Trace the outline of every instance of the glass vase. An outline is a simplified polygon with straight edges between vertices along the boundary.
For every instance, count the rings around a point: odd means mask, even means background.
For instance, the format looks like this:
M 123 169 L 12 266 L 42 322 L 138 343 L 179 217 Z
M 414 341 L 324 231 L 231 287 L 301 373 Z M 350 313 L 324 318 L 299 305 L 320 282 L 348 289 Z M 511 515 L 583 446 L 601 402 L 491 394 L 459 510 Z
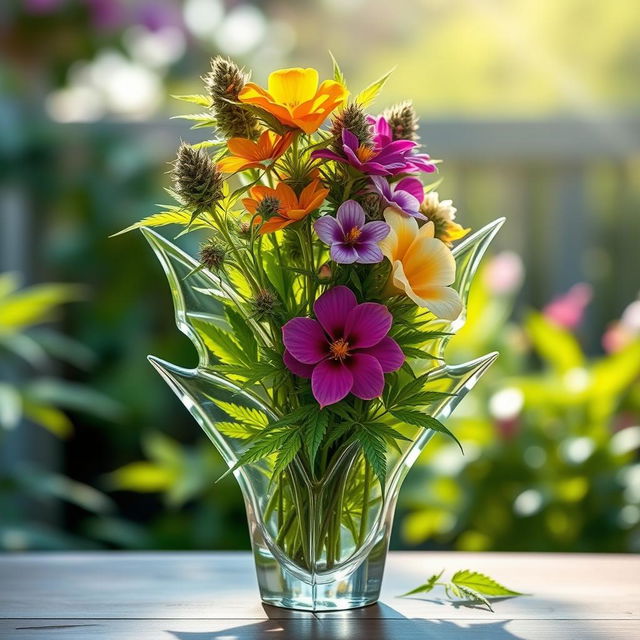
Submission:
M 240 485 L 245 503 L 261 599 L 269 605 L 314 611 L 350 609 L 375 603 L 379 596 L 398 494 L 406 475 L 435 431 L 393 421 L 390 425 L 404 437 L 397 447 L 379 453 L 386 462 L 387 472 L 383 485 L 355 443 L 338 438 L 314 459 L 300 451 L 285 467 L 276 465 L 273 455 L 240 467 L 236 466 L 251 434 L 278 418 L 269 407 L 268 397 L 230 375 L 215 341 L 228 341 L 229 318 L 225 311 L 228 306 L 243 306 L 235 284 L 203 268 L 187 254 L 153 230 L 141 230 L 160 261 L 170 284 L 177 327 L 193 341 L 199 356 L 198 366 L 192 369 L 179 367 L 150 355 L 149 360 L 188 409 L 225 460 Z M 432 404 L 419 409 L 443 422 L 496 358 L 496 352 L 460 365 L 442 364 L 446 342 L 464 323 L 464 314 L 452 322 L 433 319 L 420 329 L 442 334 L 431 343 L 432 356 L 422 361 L 422 373 L 429 372 L 425 389 L 442 392 Z M 457 267 L 455 287 L 466 303 L 471 281 L 481 258 L 504 219 L 495 220 L 454 248 Z M 244 318 L 256 335 L 265 330 L 261 323 L 249 317 Z

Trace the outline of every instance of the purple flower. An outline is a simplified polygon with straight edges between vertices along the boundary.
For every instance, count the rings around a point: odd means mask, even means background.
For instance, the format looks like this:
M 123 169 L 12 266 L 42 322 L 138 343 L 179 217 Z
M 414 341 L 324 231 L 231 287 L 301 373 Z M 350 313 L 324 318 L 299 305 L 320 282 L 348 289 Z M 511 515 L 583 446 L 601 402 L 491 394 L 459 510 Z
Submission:
M 391 230 L 386 222 L 370 222 L 365 224 L 365 213 L 360 204 L 353 200 L 348 200 L 339 207 L 336 218 L 326 215 L 318 219 L 314 225 L 316 233 L 323 242 L 331 247 L 330 251 L 331 257 L 335 262 L 342 264 L 351 264 L 355 262 L 365 264 L 374 264 L 382 261 L 384 257 L 377 243 L 385 238 Z
M 378 176 L 370 176 L 375 190 L 381 197 L 386 206 L 390 206 L 395 208 L 410 216 L 421 219 L 427 219 L 419 210 L 420 205 L 424 198 L 424 190 L 422 184 L 418 179 L 409 177 L 405 178 L 394 184 L 390 184 L 385 178 Z
M 342 149 L 344 155 L 340 155 L 327 149 L 322 149 L 312 152 L 312 158 L 325 158 L 350 165 L 362 172 L 371 175 L 390 175 L 403 172 L 407 164 L 405 157 L 406 152 L 412 148 L 415 143 L 408 141 L 396 141 L 386 145 L 384 147 L 363 145 L 359 143 L 358 137 L 347 129 L 342 129 Z
M 405 356 L 397 343 L 387 335 L 392 323 L 392 316 L 384 305 L 370 302 L 358 304 L 354 293 L 345 286 L 336 286 L 320 296 L 314 303 L 314 312 L 317 320 L 304 317 L 293 318 L 282 327 L 282 334 L 285 347 L 283 358 L 286 367 L 296 375 L 311 379 L 312 393 L 322 408 L 340 401 L 350 393 L 361 399 L 368 400 L 381 396 L 384 386 L 384 375 L 400 368 L 404 362 Z
M 393 171 L 394 175 L 398 173 L 412 173 L 421 172 L 432 173 L 436 171 L 436 165 L 430 160 L 430 156 L 426 154 L 412 153 L 418 145 L 415 141 L 401 141 L 411 143 L 406 149 L 404 153 L 404 167 L 402 171 Z M 382 115 L 375 118 L 369 115 L 368 120 L 372 126 L 373 132 L 373 138 L 376 148 L 384 148 L 393 143 L 393 136 L 391 128 L 386 119 Z

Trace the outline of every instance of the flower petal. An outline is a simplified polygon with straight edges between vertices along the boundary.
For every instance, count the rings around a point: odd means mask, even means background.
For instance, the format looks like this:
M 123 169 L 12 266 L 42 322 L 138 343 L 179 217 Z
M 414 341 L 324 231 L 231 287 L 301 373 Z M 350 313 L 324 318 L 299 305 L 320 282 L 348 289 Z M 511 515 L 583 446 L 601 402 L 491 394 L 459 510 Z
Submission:
M 386 179 L 381 176 L 374 175 L 371 176 L 371 180 L 376 190 L 386 199 L 390 198 L 392 194 L 391 187 Z
M 320 325 L 317 321 L 310 318 L 301 317 L 297 317 L 288 321 L 282 328 L 282 335 L 284 344 L 287 349 L 295 359 L 305 364 L 316 364 L 326 356 L 328 352 L 328 341 Z
M 407 177 L 401 180 L 396 184 L 395 189 L 397 191 L 403 191 L 407 192 L 415 198 L 420 204 L 424 198 L 424 189 L 422 183 L 416 178 Z
M 330 246 L 334 243 L 343 241 L 343 231 L 336 219 L 328 215 L 326 215 L 319 218 L 314 224 L 315 231 L 319 238 L 326 244 Z
M 354 354 L 346 361 L 346 365 L 350 371 L 353 378 L 351 393 L 364 400 L 369 400 L 378 397 L 382 394 L 384 387 L 384 375 L 380 362 L 373 356 L 363 352 L 359 352 Z
M 423 303 L 419 306 L 424 306 L 437 317 L 453 321 L 457 319 L 463 309 L 462 301 L 457 291 L 450 287 L 434 286 L 432 287 L 418 288 L 414 291 Z
M 352 264 L 359 260 L 359 251 L 354 247 L 348 244 L 341 242 L 332 244 L 330 252 L 331 257 L 337 264 Z
M 366 242 L 364 243 L 360 243 L 354 248 L 357 253 L 357 262 L 361 264 L 376 264 L 380 262 L 384 259 L 384 255 L 376 243 Z
M 309 68 L 290 68 L 275 71 L 270 74 L 268 80 L 268 92 L 273 98 L 275 102 L 286 105 L 297 105 L 313 98 L 318 87 L 318 73 L 315 69 Z
M 365 212 L 360 204 L 353 200 L 347 200 L 339 206 L 336 216 L 345 233 L 348 233 L 351 229 L 356 228 L 358 229 L 365 225 Z
M 387 223 L 380 221 L 374 221 L 365 224 L 362 228 L 360 238 L 359 236 L 359 241 L 364 243 L 371 242 L 379 242 L 386 238 L 390 231 L 390 227 Z
M 318 321 L 322 327 L 332 338 L 337 339 L 343 337 L 344 327 L 349 313 L 357 304 L 357 300 L 355 294 L 346 286 L 340 285 L 332 288 L 321 295 L 314 303 L 314 312 Z
M 386 336 L 377 344 L 359 352 L 364 353 L 374 356 L 379 362 L 384 373 L 389 373 L 395 371 L 401 367 L 405 360 L 405 356 L 397 342 L 390 337 Z
M 315 365 L 306 364 L 299 361 L 294 358 L 289 351 L 285 349 L 283 356 L 283 360 L 286 367 L 294 374 L 300 377 L 311 378 Z
M 370 347 L 378 343 L 387 335 L 392 323 L 392 315 L 384 305 L 376 303 L 368 302 L 356 306 L 349 313 L 346 319 L 344 330 L 344 338 L 348 341 L 352 348 L 356 348 L 360 349 Z
M 311 382 L 313 395 L 322 408 L 335 403 L 341 400 L 348 395 L 353 386 L 353 376 L 349 369 L 341 362 L 337 360 L 329 359 L 316 365 L 312 374 Z

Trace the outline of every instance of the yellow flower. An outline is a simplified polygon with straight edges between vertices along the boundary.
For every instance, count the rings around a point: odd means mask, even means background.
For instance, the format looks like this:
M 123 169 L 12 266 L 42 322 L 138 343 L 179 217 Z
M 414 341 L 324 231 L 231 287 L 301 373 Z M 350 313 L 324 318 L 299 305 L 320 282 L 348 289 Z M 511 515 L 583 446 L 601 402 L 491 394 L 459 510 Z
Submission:
M 435 237 L 441 240 L 449 247 L 457 240 L 461 239 L 469 233 L 470 228 L 464 228 L 455 221 L 456 208 L 452 206 L 452 199 L 440 201 L 437 192 L 433 191 L 426 194 L 420 210 L 430 220 L 435 224 Z
M 449 286 L 454 282 L 456 266 L 455 260 L 451 252 L 442 241 L 434 237 L 434 226 L 431 221 L 420 227 L 415 218 L 404 215 L 389 206 L 384 212 L 384 217 L 390 228 L 390 233 L 379 245 L 383 253 L 391 262 L 390 284 L 397 292 L 403 292 L 421 307 L 426 308 L 438 317 L 454 321 L 461 313 L 463 306 L 459 294 Z
M 279 70 L 270 74 L 268 81 L 268 91 L 254 83 L 247 83 L 239 94 L 239 100 L 244 103 L 256 106 L 273 115 L 284 125 L 301 130 L 308 134 L 315 132 L 322 124 L 334 109 L 346 101 L 348 93 L 344 85 L 332 80 L 326 80 L 318 86 L 318 72 L 314 69 L 291 68 Z

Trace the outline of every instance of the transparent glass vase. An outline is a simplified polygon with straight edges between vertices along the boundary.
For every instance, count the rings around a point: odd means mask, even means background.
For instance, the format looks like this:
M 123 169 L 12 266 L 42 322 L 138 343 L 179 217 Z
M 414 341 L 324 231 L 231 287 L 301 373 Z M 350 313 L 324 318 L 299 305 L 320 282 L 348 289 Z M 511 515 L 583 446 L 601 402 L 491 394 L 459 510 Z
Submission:
M 388 472 L 382 487 L 357 445 L 347 442 L 337 444 L 312 466 L 298 454 L 285 469 L 274 471 L 274 460 L 269 457 L 233 470 L 244 497 L 261 597 L 266 604 L 313 611 L 350 609 L 375 603 L 379 596 L 398 493 L 406 475 L 435 431 L 405 424 L 391 423 L 406 439 L 396 448 L 385 452 Z M 247 447 L 246 434 L 234 431 L 234 421 L 240 419 L 259 428 L 278 418 L 269 407 L 268 398 L 225 374 L 212 341 L 227 335 L 218 330 L 229 329 L 225 306 L 241 304 L 236 288 L 227 280 L 202 268 L 187 254 L 153 230 L 142 230 L 161 263 L 171 287 L 177 327 L 193 341 L 199 356 L 198 366 L 192 369 L 179 367 L 150 355 L 149 360 L 188 409 L 220 453 L 231 470 Z M 439 359 L 423 360 L 423 371 L 431 370 L 425 389 L 450 393 L 420 409 L 444 422 L 497 356 L 496 352 L 460 365 L 442 364 L 447 340 L 464 324 L 464 314 L 452 323 L 434 319 L 421 328 L 449 334 L 433 340 L 430 349 Z M 471 280 L 485 251 L 505 219 L 497 219 L 458 245 L 453 251 L 457 264 L 456 288 L 466 303 Z M 246 317 L 252 331 L 258 335 L 265 330 L 259 322 Z

